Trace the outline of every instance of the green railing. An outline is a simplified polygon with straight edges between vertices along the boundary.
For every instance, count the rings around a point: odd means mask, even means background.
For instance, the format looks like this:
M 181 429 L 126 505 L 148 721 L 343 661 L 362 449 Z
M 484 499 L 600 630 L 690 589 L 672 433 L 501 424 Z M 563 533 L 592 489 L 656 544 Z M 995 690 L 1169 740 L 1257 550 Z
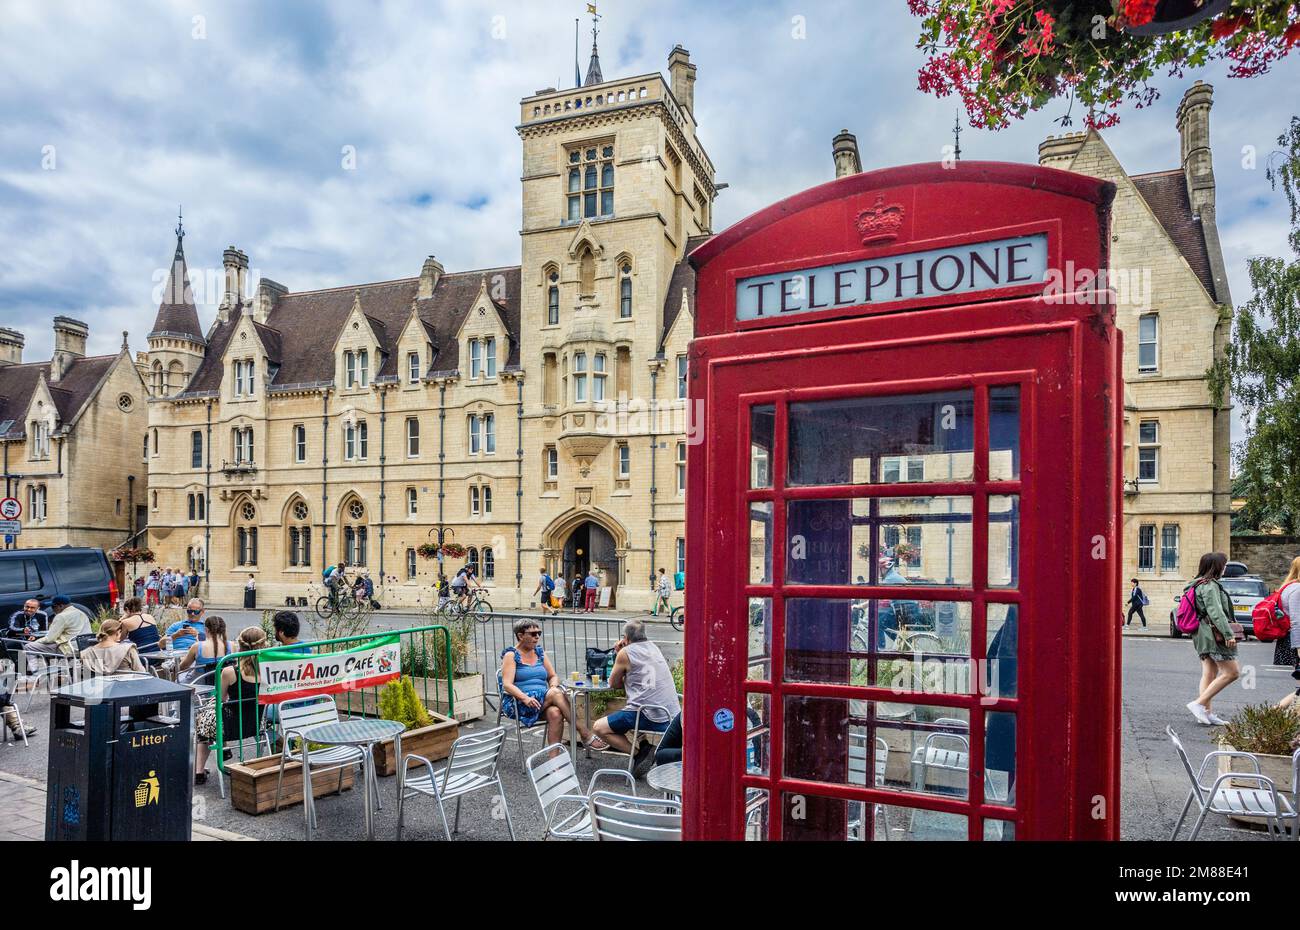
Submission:
M 398 636 L 400 643 L 400 675 L 422 683 L 422 701 L 430 707 L 430 685 L 433 690 L 433 705 L 441 704 L 443 678 L 446 686 L 446 716 L 454 717 L 454 696 L 453 679 L 457 669 L 453 666 L 451 634 L 447 627 L 438 624 L 402 629 L 364 633 L 331 639 L 308 641 L 287 646 L 278 644 L 257 650 L 234 653 L 222 657 L 216 664 L 213 683 L 216 689 L 213 694 L 216 723 L 213 750 L 219 770 L 226 773 L 224 754 L 226 739 L 223 705 L 235 704 L 238 725 L 236 749 L 239 763 L 245 760 L 245 742 L 271 729 L 272 720 L 278 720 L 278 705 L 258 705 L 256 716 L 259 726 L 256 732 L 245 732 L 245 715 L 242 711 L 245 701 L 256 702 L 257 690 L 244 681 L 238 670 L 238 662 L 251 656 L 256 662 L 265 653 L 299 652 L 305 655 L 325 655 L 365 647 L 380 640 Z M 341 716 L 378 716 L 380 686 L 350 690 L 328 695 L 339 704 Z M 235 681 L 222 701 L 220 683 L 224 670 L 232 666 L 236 668 Z M 430 637 L 441 633 L 442 675 L 437 674 L 437 642 L 430 643 Z

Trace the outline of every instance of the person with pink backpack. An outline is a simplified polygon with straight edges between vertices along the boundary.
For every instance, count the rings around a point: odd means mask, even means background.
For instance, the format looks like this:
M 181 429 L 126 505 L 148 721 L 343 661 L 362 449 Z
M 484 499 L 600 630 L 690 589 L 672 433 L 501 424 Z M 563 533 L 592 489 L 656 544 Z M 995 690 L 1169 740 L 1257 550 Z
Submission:
M 1224 725 L 1227 721 L 1211 712 L 1211 700 L 1240 676 L 1236 640 L 1231 626 L 1233 611 L 1231 599 L 1219 582 L 1227 562 L 1226 553 L 1214 552 L 1203 555 L 1200 560 L 1197 577 L 1185 588 L 1178 605 L 1176 623 L 1185 630 L 1193 616 L 1197 622 L 1191 639 L 1202 664 L 1199 696 L 1185 706 L 1202 725 Z
M 1297 680 L 1297 687 L 1295 691 L 1285 696 L 1277 706 L 1284 709 L 1295 704 L 1300 697 L 1300 556 L 1292 560 L 1289 571 L 1278 591 L 1278 603 L 1290 624 L 1286 634 L 1276 640 L 1274 659 L 1274 665 L 1289 665 L 1293 666 L 1292 677 Z

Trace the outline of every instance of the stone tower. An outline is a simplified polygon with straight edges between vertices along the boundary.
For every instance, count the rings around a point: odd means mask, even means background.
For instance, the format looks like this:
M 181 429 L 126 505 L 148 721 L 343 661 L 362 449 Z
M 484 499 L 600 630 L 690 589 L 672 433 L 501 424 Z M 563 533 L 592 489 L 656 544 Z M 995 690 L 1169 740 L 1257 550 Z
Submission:
M 677 45 L 668 59 L 669 79 L 656 72 L 564 89 L 547 88 L 522 101 L 518 131 L 522 141 L 521 356 L 527 374 L 521 392 L 524 427 L 524 498 L 542 535 L 520 540 L 523 551 L 539 548 L 544 562 L 557 570 L 571 570 L 589 559 L 622 577 L 605 580 L 644 591 L 651 562 L 670 560 L 671 536 L 680 532 L 679 498 L 664 494 L 678 449 L 673 437 L 644 421 L 625 432 L 601 427 L 602 416 L 676 402 L 676 343 L 667 359 L 664 350 L 682 301 L 679 286 L 690 239 L 711 233 L 715 170 L 697 136 L 694 94 L 696 71 L 687 50 Z M 586 552 L 570 530 L 588 519 L 602 530 Z M 599 558 L 612 544 L 618 558 Z
M 184 228 L 178 222 L 175 252 L 154 325 L 148 336 L 148 386 L 152 396 L 170 396 L 183 390 L 205 356 L 206 344 L 189 282 L 183 249 Z

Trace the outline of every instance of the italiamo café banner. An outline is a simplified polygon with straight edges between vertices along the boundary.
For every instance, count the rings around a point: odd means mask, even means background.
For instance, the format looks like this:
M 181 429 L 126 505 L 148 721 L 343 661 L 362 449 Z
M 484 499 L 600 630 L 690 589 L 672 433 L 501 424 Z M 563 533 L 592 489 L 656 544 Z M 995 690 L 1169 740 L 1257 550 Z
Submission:
M 305 654 L 288 649 L 264 652 L 259 659 L 259 680 L 258 701 L 262 704 L 277 704 L 285 701 L 379 686 L 398 678 L 400 674 L 400 642 L 397 633 L 378 638 L 366 645 L 335 653 Z

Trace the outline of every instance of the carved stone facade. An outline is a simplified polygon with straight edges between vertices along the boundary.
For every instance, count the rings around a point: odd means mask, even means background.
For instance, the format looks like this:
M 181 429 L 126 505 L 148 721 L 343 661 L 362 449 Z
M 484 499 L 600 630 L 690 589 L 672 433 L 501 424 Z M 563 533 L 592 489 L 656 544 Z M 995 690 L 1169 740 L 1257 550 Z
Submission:
M 569 576 L 594 563 L 621 608 L 649 607 L 651 572 L 684 559 L 685 351 L 693 329 L 694 279 L 683 257 L 710 230 L 715 170 L 697 138 L 693 111 L 694 67 L 680 47 L 670 56 L 670 80 L 655 74 L 536 94 L 521 101 L 522 183 L 521 263 L 510 266 L 450 274 L 431 256 L 417 278 L 298 293 L 265 278 L 247 294 L 247 255 L 226 250 L 226 295 L 209 329 L 197 326 L 179 239 L 171 279 L 143 367 L 153 387 L 148 426 L 159 441 L 149 460 L 152 496 L 150 540 L 162 563 L 200 567 L 216 602 L 237 603 L 251 574 L 263 605 L 311 595 L 325 564 L 343 561 L 368 571 L 385 606 L 429 604 L 439 563 L 418 557 L 419 546 L 442 538 L 469 549 L 497 607 L 527 606 L 540 566 Z M 450 558 L 443 568 L 450 576 L 463 560 Z

